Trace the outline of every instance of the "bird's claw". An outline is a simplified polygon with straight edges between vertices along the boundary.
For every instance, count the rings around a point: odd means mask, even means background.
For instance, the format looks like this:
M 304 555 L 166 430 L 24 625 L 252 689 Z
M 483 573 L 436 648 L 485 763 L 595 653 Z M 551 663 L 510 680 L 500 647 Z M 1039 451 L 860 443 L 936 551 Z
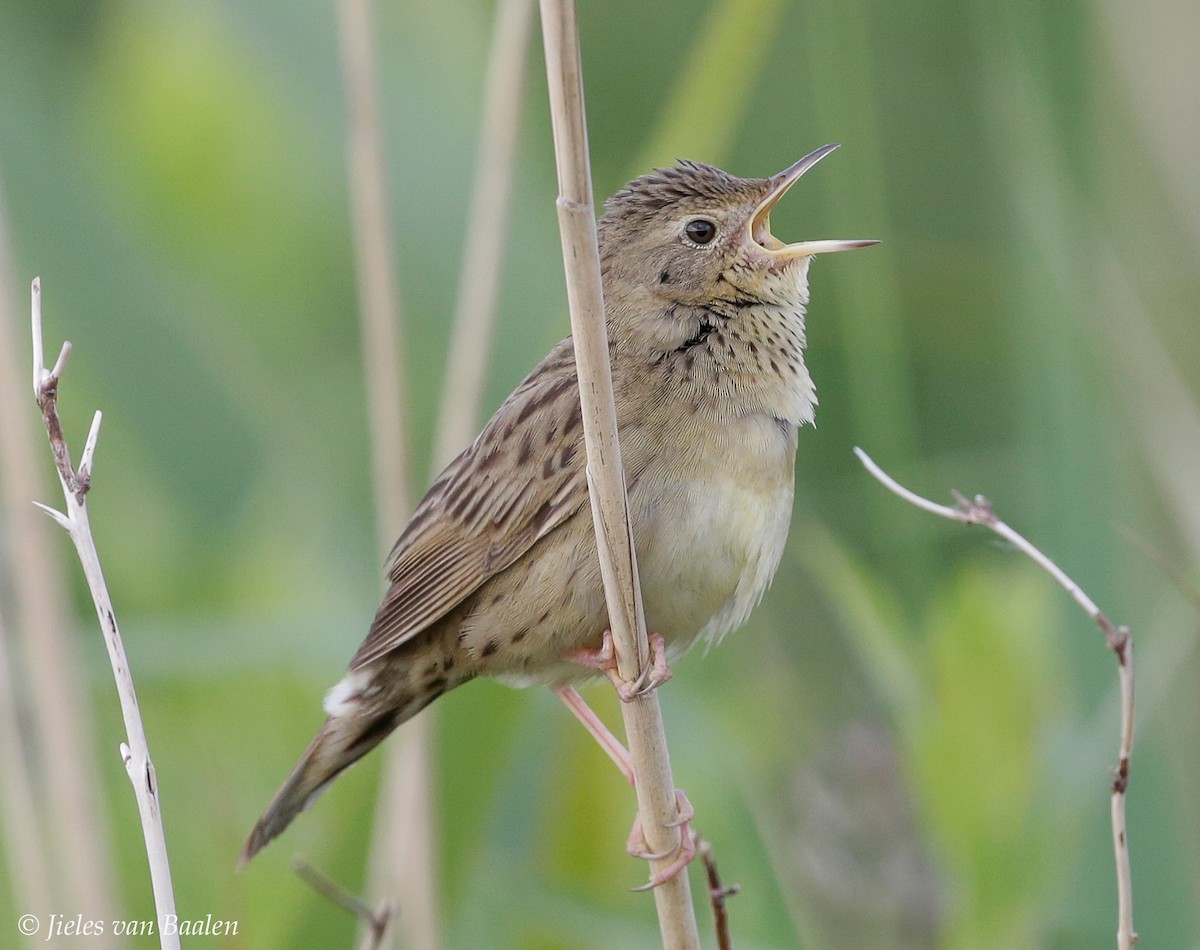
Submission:
M 629 685 L 633 692 L 628 699 L 621 695 L 622 700 L 628 702 L 635 696 L 644 695 L 656 689 L 671 679 L 673 675 L 666 658 L 666 645 L 663 637 L 657 633 L 649 633 L 648 640 L 651 655 L 649 663 L 642 669 L 634 683 Z M 618 689 L 619 696 L 622 690 Z
M 666 683 L 674 675 L 666 660 L 665 640 L 659 633 L 649 633 L 648 640 L 651 655 L 649 663 L 643 667 L 634 681 L 622 680 L 618 672 L 613 638 L 610 630 L 605 630 L 602 636 L 601 647 L 597 650 L 583 648 L 568 655 L 571 660 L 587 667 L 601 671 L 609 678 L 622 702 L 628 703 Z
M 682 871 L 696 855 L 696 843 L 690 824 L 696 812 L 682 789 L 676 789 L 677 817 L 665 826 L 680 829 L 680 841 L 676 847 L 660 852 L 649 851 L 640 817 L 636 818 L 627 842 L 627 851 L 632 857 L 652 861 L 662 860 L 675 853 L 676 857 L 669 865 L 652 873 L 648 882 L 630 890 L 637 892 L 649 891 L 669 881 Z

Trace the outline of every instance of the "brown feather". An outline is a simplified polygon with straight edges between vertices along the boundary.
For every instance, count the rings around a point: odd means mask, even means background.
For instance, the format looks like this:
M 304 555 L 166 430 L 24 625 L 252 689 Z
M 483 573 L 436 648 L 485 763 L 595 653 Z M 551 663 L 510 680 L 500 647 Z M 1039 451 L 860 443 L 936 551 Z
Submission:
M 390 554 L 388 572 L 391 583 L 366 638 L 348 667 L 353 672 L 381 658 L 436 622 L 496 574 L 507 568 L 587 503 L 581 426 L 571 424 L 579 408 L 573 346 L 569 338 L 558 345 L 506 400 L 473 444 L 454 460 L 432 486 Z M 498 478 L 490 471 L 497 457 L 518 453 L 523 445 L 537 446 L 538 455 L 555 463 L 516 467 L 525 478 Z

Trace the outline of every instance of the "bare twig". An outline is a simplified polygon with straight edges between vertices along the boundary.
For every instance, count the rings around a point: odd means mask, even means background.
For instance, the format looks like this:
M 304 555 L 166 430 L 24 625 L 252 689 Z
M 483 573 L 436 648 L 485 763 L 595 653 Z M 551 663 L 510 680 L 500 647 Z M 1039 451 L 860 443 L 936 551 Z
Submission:
M 540 0 L 559 189 L 558 207 L 576 361 L 578 366 L 591 503 L 619 677 L 633 683 L 650 657 L 629 523 L 611 377 L 589 166 L 577 21 L 574 0 Z M 650 860 L 653 870 L 668 867 L 681 842 L 676 799 L 661 712 L 656 694 L 652 691 L 621 705 L 634 770 L 641 822 L 648 849 L 664 856 Z M 700 946 L 687 874 L 681 872 L 654 890 L 664 946 L 677 950 Z
M 48 524 L 29 503 L 41 488 L 39 437 L 31 414 L 16 410 L 28 396 L 27 323 L 11 303 L 19 297 L 12 273 L 2 182 L 0 185 L 0 407 L 0 497 L 11 576 L 11 601 L 5 603 L 12 642 L 21 646 L 10 653 L 15 699 L 20 698 L 32 735 L 23 750 L 38 750 L 28 765 L 39 813 L 54 820 L 23 825 L 23 832 L 49 840 L 46 853 L 52 891 L 58 904 L 97 920 L 116 914 L 115 874 L 99 782 L 86 681 L 78 655 L 72 650 L 68 595 Z M 106 950 L 117 945 L 114 936 L 108 931 L 95 937 L 91 950 Z
M 1133 739 L 1134 695 L 1133 646 L 1129 628 L 1114 625 L 1079 586 L 1046 555 L 995 515 L 990 502 L 982 494 L 969 499 L 957 492 L 953 492 L 956 502 L 956 507 L 940 505 L 912 492 L 887 475 L 862 449 L 856 447 L 854 451 L 867 470 L 888 489 L 913 505 L 940 516 L 967 525 L 984 525 L 1036 562 L 1063 587 L 1104 633 L 1106 645 L 1117 658 L 1121 701 L 1121 717 L 1117 767 L 1113 768 L 1111 786 L 1111 818 L 1118 893 L 1118 919 L 1117 942 L 1119 950 L 1130 950 L 1138 938 L 1132 922 L 1132 882 L 1127 835 L 1125 806 Z
M 65 343 L 53 370 L 46 370 L 43 359 L 40 279 L 32 282 L 33 389 L 48 433 L 65 500 L 65 512 L 37 504 L 68 532 L 79 556 L 101 627 L 117 686 L 127 739 L 119 748 L 137 800 L 147 852 L 158 920 L 175 915 L 175 905 L 154 767 L 150 755 L 129 666 L 91 532 L 86 501 L 102 413 L 96 411 L 77 470 L 73 470 L 57 411 L 58 386 L 71 344 Z M 179 938 L 170 928 L 158 927 L 162 948 L 179 948 Z
M 727 898 L 740 892 L 740 885 L 723 885 L 719 873 L 712 847 L 709 842 L 696 834 L 697 851 L 702 858 L 706 871 L 709 895 L 714 917 L 714 923 L 719 950 L 732 950 L 732 942 L 726 907 Z
M 312 866 L 304 858 L 296 857 L 291 864 L 294 872 L 320 895 L 334 904 L 354 914 L 359 920 L 365 932 L 360 950 L 377 950 L 381 947 L 393 914 L 393 907 L 389 899 L 384 899 L 374 911 L 361 899 Z

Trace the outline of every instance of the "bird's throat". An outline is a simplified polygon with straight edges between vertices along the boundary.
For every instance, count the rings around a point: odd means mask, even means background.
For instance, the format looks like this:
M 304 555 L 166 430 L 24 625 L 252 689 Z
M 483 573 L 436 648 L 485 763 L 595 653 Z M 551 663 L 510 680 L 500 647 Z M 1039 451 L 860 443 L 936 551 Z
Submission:
M 804 308 L 755 304 L 721 315 L 712 313 L 700 318 L 696 332 L 670 355 L 688 381 L 688 389 L 723 418 L 765 414 L 798 427 L 813 420 L 816 392 L 804 361 Z

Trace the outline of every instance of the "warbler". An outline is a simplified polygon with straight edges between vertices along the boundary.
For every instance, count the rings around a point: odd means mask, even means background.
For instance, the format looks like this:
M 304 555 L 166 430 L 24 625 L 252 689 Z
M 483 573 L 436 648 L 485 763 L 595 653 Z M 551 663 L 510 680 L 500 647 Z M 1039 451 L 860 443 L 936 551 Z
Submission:
M 827 144 L 771 178 L 739 178 L 701 162 L 684 161 L 633 180 L 608 200 L 598 230 L 609 351 L 629 507 L 647 626 L 660 650 L 659 671 L 702 639 L 714 642 L 743 623 L 764 594 L 779 564 L 790 522 L 798 429 L 813 420 L 817 396 L 804 360 L 809 265 L 815 255 L 874 245 L 874 240 L 823 240 L 784 244 L 769 231 L 770 212 L 796 181 L 837 146 Z M 328 718 L 251 833 L 242 853 L 243 864 L 282 831 L 336 776 L 440 695 L 481 675 L 510 684 L 562 686 L 596 675 L 608 622 L 588 496 L 580 401 L 572 340 L 568 336 L 516 387 L 477 437 L 435 480 L 395 544 L 386 566 L 390 584 L 365 640 L 323 702 Z

